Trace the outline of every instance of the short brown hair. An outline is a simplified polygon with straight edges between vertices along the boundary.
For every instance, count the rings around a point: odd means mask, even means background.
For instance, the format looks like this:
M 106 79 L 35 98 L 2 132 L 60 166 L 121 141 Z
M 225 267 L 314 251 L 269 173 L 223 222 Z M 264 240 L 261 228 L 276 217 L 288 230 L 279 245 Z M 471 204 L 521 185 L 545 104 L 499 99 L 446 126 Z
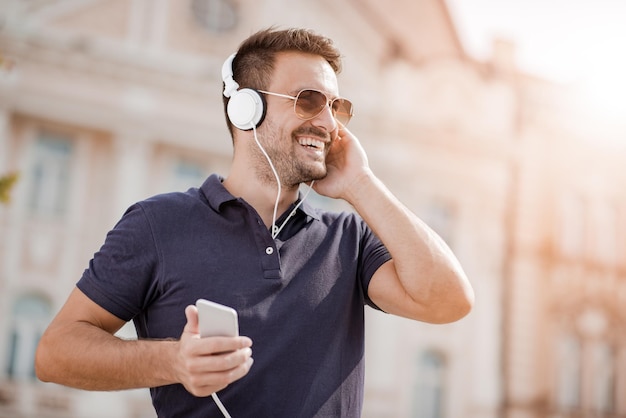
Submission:
M 271 27 L 255 33 L 242 42 L 239 47 L 235 58 L 232 64 L 233 78 L 241 88 L 250 88 L 258 90 L 267 89 L 274 69 L 275 58 L 277 53 L 288 51 L 297 51 L 317 55 L 323 57 L 337 74 L 341 71 L 341 55 L 330 38 L 320 35 L 308 29 L 293 28 L 281 30 Z M 226 115 L 227 125 L 232 137 L 234 127 Z M 228 101 L 228 97 L 223 97 L 225 115 Z

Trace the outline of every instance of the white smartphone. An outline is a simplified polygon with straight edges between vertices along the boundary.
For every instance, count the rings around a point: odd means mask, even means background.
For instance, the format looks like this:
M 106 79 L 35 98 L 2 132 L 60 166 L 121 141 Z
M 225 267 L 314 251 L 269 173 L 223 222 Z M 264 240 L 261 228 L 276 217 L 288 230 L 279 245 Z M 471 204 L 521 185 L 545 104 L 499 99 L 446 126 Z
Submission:
M 217 303 L 203 299 L 198 299 L 196 303 L 199 317 L 199 329 L 201 337 L 218 336 L 235 337 L 239 335 L 238 322 L 238 316 L 236 310 L 230 307 Z

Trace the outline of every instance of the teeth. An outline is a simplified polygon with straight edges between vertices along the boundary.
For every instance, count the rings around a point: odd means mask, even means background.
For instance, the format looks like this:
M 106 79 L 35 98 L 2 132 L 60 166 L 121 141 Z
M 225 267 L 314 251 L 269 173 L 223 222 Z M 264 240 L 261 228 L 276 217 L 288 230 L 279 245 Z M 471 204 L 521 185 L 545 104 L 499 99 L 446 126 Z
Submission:
M 324 145 L 324 142 L 320 140 L 313 139 L 313 138 L 308 137 L 306 138 L 300 138 L 299 140 L 299 144 L 303 146 L 312 146 L 319 149 L 323 149 Z

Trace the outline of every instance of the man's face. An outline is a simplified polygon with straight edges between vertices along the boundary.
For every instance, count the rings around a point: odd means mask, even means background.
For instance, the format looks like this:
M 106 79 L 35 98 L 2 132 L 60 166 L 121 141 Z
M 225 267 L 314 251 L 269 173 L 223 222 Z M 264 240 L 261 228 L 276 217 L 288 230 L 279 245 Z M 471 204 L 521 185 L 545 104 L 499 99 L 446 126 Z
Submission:
M 326 168 L 325 159 L 333 139 L 337 133 L 337 124 L 328 105 L 318 116 L 306 121 L 299 118 L 294 111 L 294 100 L 265 94 L 267 106 L 266 118 L 258 130 L 259 139 L 274 164 L 283 185 L 289 187 L 296 186 L 303 182 L 320 179 L 326 176 Z M 323 92 L 330 98 L 338 97 L 337 77 L 331 66 L 320 56 L 295 52 L 285 52 L 277 55 L 272 80 L 267 90 L 274 93 L 296 96 L 302 89 L 315 89 Z M 262 177 L 275 181 L 271 172 Z

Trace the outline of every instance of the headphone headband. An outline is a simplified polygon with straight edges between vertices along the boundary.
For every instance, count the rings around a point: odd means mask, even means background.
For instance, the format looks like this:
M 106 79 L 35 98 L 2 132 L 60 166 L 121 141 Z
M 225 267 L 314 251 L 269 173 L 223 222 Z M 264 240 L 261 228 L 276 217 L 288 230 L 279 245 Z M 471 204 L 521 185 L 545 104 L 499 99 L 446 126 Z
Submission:
M 227 58 L 222 67 L 222 79 L 224 83 L 224 88 L 223 95 L 229 99 L 227 106 L 227 114 L 230 121 L 235 127 L 241 130 L 250 130 L 260 125 L 264 118 L 266 109 L 263 96 L 253 89 L 247 88 L 239 89 L 239 84 L 233 79 L 233 63 L 236 53 L 234 53 Z
M 233 79 L 233 71 L 232 67 L 233 63 L 236 53 L 234 53 L 227 58 L 222 67 L 222 79 L 225 84 L 223 95 L 226 97 L 231 97 L 232 94 L 239 88 L 239 84 Z

